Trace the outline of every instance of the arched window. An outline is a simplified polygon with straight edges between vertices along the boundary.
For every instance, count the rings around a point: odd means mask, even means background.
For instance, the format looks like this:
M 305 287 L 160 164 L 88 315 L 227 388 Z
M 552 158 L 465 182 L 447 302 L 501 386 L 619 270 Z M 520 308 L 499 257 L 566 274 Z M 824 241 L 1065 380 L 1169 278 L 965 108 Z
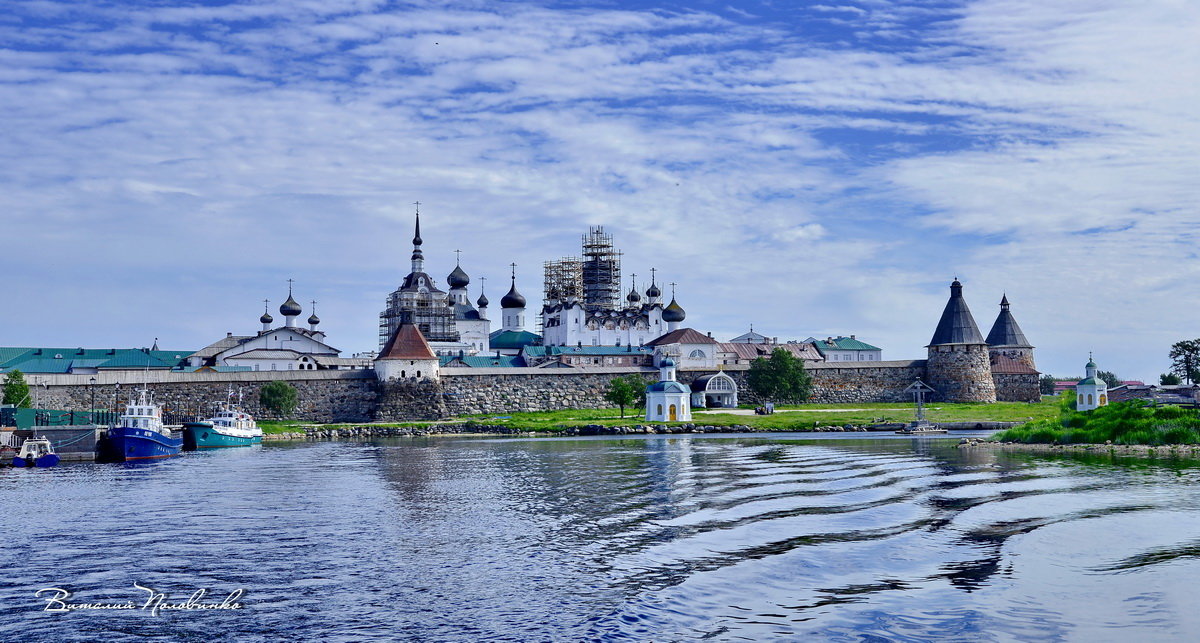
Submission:
M 1081 392 L 1078 396 L 1077 404 L 1083 404 L 1084 402 L 1084 397 L 1082 393 Z
M 420 378 L 421 376 L 421 372 L 418 370 L 415 375 L 416 378 Z
M 697 359 L 703 359 L 706 357 L 704 352 L 698 349 L 692 351 L 689 355 L 690 358 Z
M 401 376 L 402 378 L 406 378 L 406 371 L 404 370 L 401 371 Z
M 1099 396 L 1099 406 L 1103 406 L 1107 404 L 1107 396 L 1103 394 Z
M 663 413 L 663 407 L 660 403 L 656 407 L 656 414 L 658 417 L 662 417 Z
M 1093 402 L 1093 396 L 1092 394 L 1088 394 L 1087 399 L 1087 404 L 1092 406 Z

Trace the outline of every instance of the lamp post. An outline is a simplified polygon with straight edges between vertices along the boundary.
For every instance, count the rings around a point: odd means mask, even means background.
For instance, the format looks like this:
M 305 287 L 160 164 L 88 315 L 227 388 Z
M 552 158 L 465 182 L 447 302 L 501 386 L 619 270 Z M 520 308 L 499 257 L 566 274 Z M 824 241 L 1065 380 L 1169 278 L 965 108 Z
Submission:
M 95 392 L 96 378 L 91 376 L 90 382 L 91 403 L 89 413 L 89 419 L 91 424 L 96 424 L 95 411 L 96 413 Z

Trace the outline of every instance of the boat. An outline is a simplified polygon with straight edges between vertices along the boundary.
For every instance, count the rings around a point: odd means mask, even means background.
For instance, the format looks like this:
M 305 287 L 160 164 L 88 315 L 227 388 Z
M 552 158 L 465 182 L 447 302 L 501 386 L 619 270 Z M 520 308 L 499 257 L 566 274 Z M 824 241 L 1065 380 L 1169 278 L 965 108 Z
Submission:
M 895 431 L 896 434 L 911 435 L 940 434 L 948 433 L 948 430 L 940 427 L 939 425 L 927 422 L 922 420 L 914 422 L 902 429 Z
M 139 398 L 136 402 L 132 401 L 127 405 L 117 424 L 109 429 L 106 437 L 101 446 L 101 457 L 102 461 L 119 462 L 137 461 L 166 458 L 177 455 L 181 452 L 183 441 L 181 437 L 175 437 L 170 429 L 163 424 L 161 407 L 153 402 L 144 386 L 139 392 Z
M 24 440 L 19 452 L 12 460 L 13 467 L 52 467 L 58 464 L 59 456 L 54 453 L 50 440 L 45 437 L 38 438 L 32 437 Z
M 249 446 L 261 443 L 263 434 L 252 416 L 236 406 L 225 404 L 218 410 L 217 414 L 207 420 L 183 423 L 184 450 L 192 451 L 200 449 Z

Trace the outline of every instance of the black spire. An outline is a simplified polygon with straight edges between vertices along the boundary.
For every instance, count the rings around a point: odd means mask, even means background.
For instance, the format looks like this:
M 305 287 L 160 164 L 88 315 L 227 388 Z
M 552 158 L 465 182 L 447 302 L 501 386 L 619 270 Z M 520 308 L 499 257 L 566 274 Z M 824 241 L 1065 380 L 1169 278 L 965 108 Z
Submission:
M 415 233 L 413 240 L 413 245 L 417 247 L 421 246 L 423 242 L 420 235 L 419 201 L 415 202 L 416 210 Z
M 951 295 L 943 312 L 929 345 L 956 344 L 984 344 L 985 342 L 981 335 L 962 294 L 962 285 L 956 278 L 951 285 Z
M 1000 303 L 1001 310 L 988 335 L 986 341 L 989 345 L 994 346 L 1032 347 L 1029 343 L 1010 311 L 1010 305 L 1005 294 Z

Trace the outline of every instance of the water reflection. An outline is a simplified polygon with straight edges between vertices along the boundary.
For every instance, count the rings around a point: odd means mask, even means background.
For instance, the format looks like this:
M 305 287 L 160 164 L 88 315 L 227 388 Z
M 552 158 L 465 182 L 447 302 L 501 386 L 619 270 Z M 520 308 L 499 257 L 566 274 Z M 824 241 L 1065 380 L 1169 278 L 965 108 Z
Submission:
M 248 638 L 616 640 L 770 640 L 812 635 L 835 640 L 901 640 L 1046 638 L 1183 637 L 1200 631 L 1189 601 L 1191 579 L 1200 569 L 1200 467 L 1189 461 L 1115 460 L 1109 456 L 1051 458 L 956 449 L 954 440 L 756 436 L 654 436 L 616 439 L 414 439 L 378 442 L 306 444 L 199 454 L 149 466 L 75 465 L 40 472 L 0 471 L 0 494 L 8 506 L 45 507 L 43 512 L 6 512 L 0 520 L 12 562 L 0 587 L 1 619 L 37 640 L 203 636 L 216 630 Z M 167 589 L 246 587 L 251 608 L 239 614 L 207 614 L 154 620 L 117 614 L 55 617 L 39 612 L 31 593 L 39 587 L 64 584 L 93 599 L 128 594 L 134 580 Z

